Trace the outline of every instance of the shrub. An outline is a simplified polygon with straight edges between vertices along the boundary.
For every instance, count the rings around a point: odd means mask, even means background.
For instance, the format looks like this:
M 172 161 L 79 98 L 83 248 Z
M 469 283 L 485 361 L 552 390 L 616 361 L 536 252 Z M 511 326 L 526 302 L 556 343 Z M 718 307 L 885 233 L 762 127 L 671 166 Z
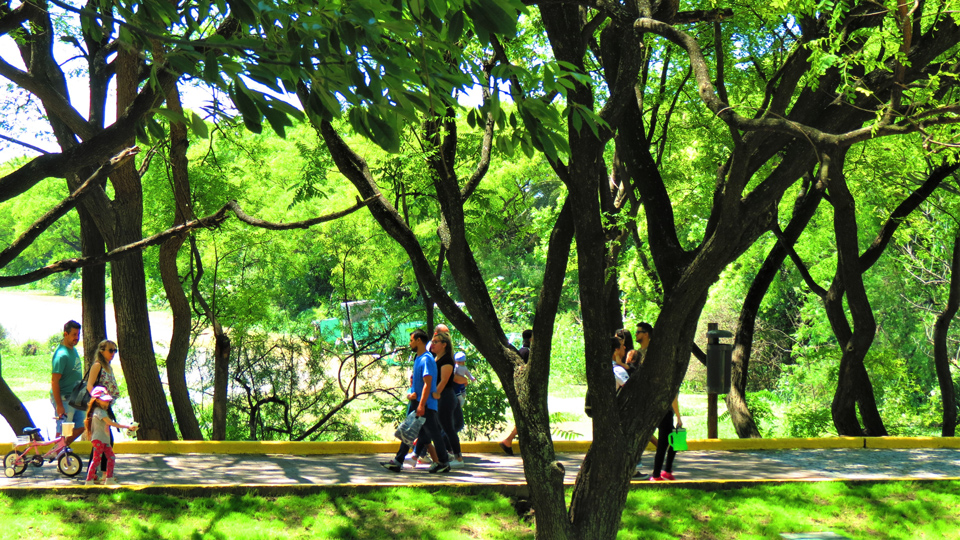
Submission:
M 41 349 L 40 343 L 35 340 L 28 340 L 20 345 L 20 354 L 24 356 L 34 356 L 39 354 Z
M 50 336 L 46 342 L 46 351 L 52 352 L 62 343 L 63 339 L 63 333 L 58 333 Z

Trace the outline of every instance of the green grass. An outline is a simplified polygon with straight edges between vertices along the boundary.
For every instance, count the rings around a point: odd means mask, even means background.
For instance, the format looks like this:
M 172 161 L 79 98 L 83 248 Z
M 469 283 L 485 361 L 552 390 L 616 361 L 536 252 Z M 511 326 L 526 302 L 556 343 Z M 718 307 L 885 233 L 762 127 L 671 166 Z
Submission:
M 529 514 L 518 516 L 511 500 L 493 491 L 444 488 L 395 488 L 358 492 L 341 490 L 302 496 L 265 497 L 252 495 L 227 495 L 199 498 L 121 491 L 103 494 L 40 495 L 35 493 L 0 495 L 0 539 L 14 538 L 195 539 L 351 538 L 376 539 L 502 539 L 521 540 L 533 538 L 535 525 Z M 770 485 L 714 492 L 674 488 L 633 490 L 629 493 L 618 539 L 778 539 L 783 532 L 832 531 L 853 539 L 960 539 L 960 481 L 858 484 L 835 482 Z
M 271 497 L 226 495 L 207 498 L 196 498 L 123 492 L 95 495 L 0 496 L 0 539 L 14 538 L 195 539 L 242 540 L 299 538 L 338 539 L 454 539 L 459 538 L 520 539 L 533 537 L 532 526 L 519 518 L 512 508 L 510 499 L 492 491 L 467 493 L 452 489 L 427 490 L 408 488 L 394 488 L 358 493 L 345 492 L 300 496 Z
M 823 482 L 764 486 L 717 492 L 677 489 L 633 491 L 629 494 L 619 539 L 672 539 L 677 538 L 716 539 L 777 539 L 783 533 L 831 531 L 853 539 L 960 539 L 960 482 L 906 482 L 863 484 Z
M 4 380 L 22 402 L 43 399 L 49 399 L 50 389 L 51 353 L 45 353 L 29 356 L 18 355 L 11 351 L 6 351 L 2 357 L 2 374 Z

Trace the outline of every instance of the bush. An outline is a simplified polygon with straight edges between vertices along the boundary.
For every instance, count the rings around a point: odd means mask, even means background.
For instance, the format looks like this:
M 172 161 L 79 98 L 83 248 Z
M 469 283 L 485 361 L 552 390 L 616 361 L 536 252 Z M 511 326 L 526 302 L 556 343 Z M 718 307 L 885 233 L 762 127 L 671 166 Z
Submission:
M 829 435 L 835 432 L 830 407 L 823 408 L 807 409 L 794 409 L 787 412 L 786 416 L 788 431 L 790 437 L 808 438 L 815 438 Z
M 9 337 L 8 333 L 4 327 L 0 324 L 0 352 L 9 350 L 10 343 L 9 342 Z
M 63 333 L 58 333 L 50 336 L 46 342 L 46 350 L 52 353 L 62 343 L 63 339 Z
M 23 356 L 34 356 L 39 354 L 41 350 L 41 344 L 35 340 L 28 340 L 20 345 L 20 354 Z
M 583 385 L 586 381 L 584 364 L 585 354 L 582 325 L 576 320 L 572 312 L 567 312 L 559 315 L 556 321 L 552 338 L 551 357 L 551 377 L 557 377 L 558 381 L 567 384 Z

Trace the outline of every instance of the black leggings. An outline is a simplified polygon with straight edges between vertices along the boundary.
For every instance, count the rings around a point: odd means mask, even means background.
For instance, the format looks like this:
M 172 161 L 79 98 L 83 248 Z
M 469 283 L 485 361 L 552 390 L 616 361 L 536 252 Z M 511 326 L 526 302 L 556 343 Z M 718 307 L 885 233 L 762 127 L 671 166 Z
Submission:
M 676 455 L 676 451 L 669 443 L 669 436 L 673 429 L 673 411 L 669 410 L 658 426 L 658 440 L 654 463 L 653 476 L 660 477 L 662 470 L 667 472 L 672 473 L 674 459 Z M 663 461 L 666 456 L 666 462 Z
M 459 456 L 461 453 L 461 447 L 455 420 L 456 416 L 456 412 L 459 404 L 455 393 L 452 389 L 442 391 L 438 406 L 439 412 L 438 419 L 443 430 L 446 440 L 450 443 L 450 447 L 455 455 Z
M 438 408 L 437 419 L 442 431 L 442 437 L 438 440 L 419 439 L 415 449 L 415 454 L 421 457 L 427 453 L 426 447 L 431 441 L 437 446 L 442 445 L 456 455 L 461 455 L 461 448 L 455 419 L 458 402 L 455 393 L 451 390 L 442 392 L 438 404 Z

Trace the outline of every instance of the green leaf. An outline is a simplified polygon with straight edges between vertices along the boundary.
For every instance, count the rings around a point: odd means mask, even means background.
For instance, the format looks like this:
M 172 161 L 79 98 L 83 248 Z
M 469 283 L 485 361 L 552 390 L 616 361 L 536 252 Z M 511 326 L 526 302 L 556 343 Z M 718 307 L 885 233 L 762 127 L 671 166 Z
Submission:
M 261 114 L 251 97 L 247 94 L 248 90 L 242 85 L 238 79 L 230 88 L 229 93 L 235 105 L 242 116 L 245 126 L 251 131 L 255 133 L 261 133 L 262 129 Z
M 191 112 L 191 128 L 194 133 L 201 138 L 206 139 L 209 137 L 209 131 L 207 126 L 203 119 L 199 115 L 192 111 Z
M 166 108 L 158 108 L 153 110 L 154 113 L 164 118 L 169 122 L 174 123 L 186 123 L 186 119 L 182 113 L 176 112 Z
M 257 22 L 257 17 L 255 14 L 254 8 L 245 0 L 226 0 L 232 14 L 239 20 L 250 25 L 255 25 Z
M 509 14 L 498 2 L 491 0 L 476 1 L 468 0 L 464 7 L 467 13 L 474 22 L 474 27 L 479 32 L 481 28 L 487 32 L 506 35 L 512 35 L 516 33 L 517 14 L 515 10 L 511 8 Z
M 146 126 L 147 130 L 154 139 L 155 140 L 161 140 L 166 138 L 166 132 L 163 127 L 159 124 L 153 116 L 151 116 L 146 118 Z
M 427 0 L 427 6 L 434 15 L 439 18 L 444 18 L 447 14 L 448 9 L 447 4 L 445 0 Z
M 465 19 L 464 14 L 462 10 L 457 10 L 449 19 L 445 28 L 446 36 L 447 40 L 454 42 L 459 41 L 463 34 Z

